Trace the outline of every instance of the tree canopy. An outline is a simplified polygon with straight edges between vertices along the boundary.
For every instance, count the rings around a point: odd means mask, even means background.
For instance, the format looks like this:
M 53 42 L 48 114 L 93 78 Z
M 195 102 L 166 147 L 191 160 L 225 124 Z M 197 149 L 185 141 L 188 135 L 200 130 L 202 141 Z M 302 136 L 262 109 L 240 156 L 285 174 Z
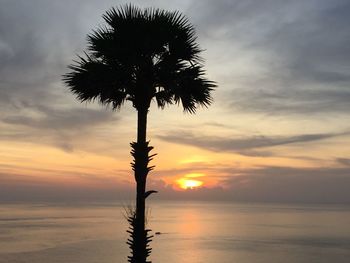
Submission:
M 182 104 L 184 111 L 194 113 L 198 105 L 207 107 L 212 102 L 211 91 L 216 87 L 215 83 L 206 79 L 200 54 L 202 51 L 196 42 L 195 30 L 186 17 L 177 11 L 172 12 L 154 8 L 141 9 L 132 5 L 128 5 L 120 8 L 112 8 L 103 15 L 106 25 L 98 28 L 88 35 L 88 48 L 84 56 L 79 56 L 75 63 L 69 66 L 72 71 L 64 76 L 64 81 L 80 101 L 97 101 L 104 105 L 110 105 L 114 109 L 119 109 L 128 99 L 137 110 L 148 108 L 153 99 L 157 104 L 162 109 L 168 104 Z

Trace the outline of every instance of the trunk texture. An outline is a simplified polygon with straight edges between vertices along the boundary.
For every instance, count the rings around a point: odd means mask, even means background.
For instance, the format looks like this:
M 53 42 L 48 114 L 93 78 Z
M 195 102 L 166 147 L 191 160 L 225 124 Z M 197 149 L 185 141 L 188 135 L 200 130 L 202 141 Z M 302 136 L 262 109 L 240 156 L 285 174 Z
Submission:
M 145 230 L 145 210 L 146 188 L 146 179 L 148 174 L 154 167 L 148 167 L 148 163 L 152 158 L 148 153 L 154 148 L 149 146 L 146 140 L 147 119 L 148 109 L 145 110 L 138 110 L 137 142 L 131 143 L 132 150 L 131 153 L 134 158 L 134 162 L 132 163 L 136 184 L 136 211 L 130 215 L 128 219 L 130 226 L 129 232 L 131 237 L 128 241 L 132 253 L 129 257 L 129 263 L 148 263 L 147 258 L 151 251 L 148 245 L 152 237 L 147 235 L 150 230 Z
M 147 172 L 148 158 L 148 153 L 147 149 L 148 145 L 146 142 L 147 118 L 148 110 L 138 110 L 137 144 L 139 149 L 135 159 L 135 166 L 139 168 L 135 170 L 135 179 L 137 184 L 136 199 L 136 218 L 139 225 L 141 229 L 145 230 L 145 193 Z

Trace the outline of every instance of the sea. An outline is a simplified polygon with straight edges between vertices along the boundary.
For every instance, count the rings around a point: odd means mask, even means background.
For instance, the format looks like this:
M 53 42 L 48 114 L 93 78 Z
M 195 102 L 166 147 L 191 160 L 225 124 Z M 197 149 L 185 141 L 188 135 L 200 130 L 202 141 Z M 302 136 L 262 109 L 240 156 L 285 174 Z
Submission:
M 227 202 L 195 202 L 151 201 L 147 210 L 147 227 L 151 229 L 154 236 L 151 245 L 153 249 L 150 259 L 153 263 L 305 263 L 350 263 L 350 206 L 343 205 L 231 203 Z M 126 244 L 128 226 L 125 217 L 128 203 L 81 203 L 77 204 L 37 203 L 17 203 L 15 204 L 0 204 L 0 263 L 110 263 L 127 262 L 129 250 Z

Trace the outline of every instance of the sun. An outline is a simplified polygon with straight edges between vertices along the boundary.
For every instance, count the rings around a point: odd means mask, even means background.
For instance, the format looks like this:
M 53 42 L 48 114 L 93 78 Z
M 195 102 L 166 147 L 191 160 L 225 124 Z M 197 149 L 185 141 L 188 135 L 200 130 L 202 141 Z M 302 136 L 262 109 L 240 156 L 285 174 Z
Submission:
M 203 182 L 198 180 L 184 178 L 180 178 L 182 179 L 177 180 L 178 185 L 183 189 L 193 189 L 199 187 L 203 185 Z

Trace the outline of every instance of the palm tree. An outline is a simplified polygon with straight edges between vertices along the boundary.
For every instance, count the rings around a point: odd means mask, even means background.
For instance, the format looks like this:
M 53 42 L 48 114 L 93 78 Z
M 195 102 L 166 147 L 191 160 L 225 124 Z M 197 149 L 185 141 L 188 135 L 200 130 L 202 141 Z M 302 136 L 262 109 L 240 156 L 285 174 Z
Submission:
M 117 8 L 112 8 L 102 16 L 107 25 L 98 28 L 88 35 L 88 48 L 84 56 L 80 56 L 76 62 L 69 66 L 70 72 L 62 77 L 65 83 L 81 102 L 92 101 L 97 101 L 103 105 L 109 105 L 114 110 L 118 110 L 126 101 L 130 101 L 137 112 L 137 141 L 130 144 L 132 148 L 131 154 L 134 158 L 132 165 L 136 183 L 136 210 L 129 220 L 132 226 L 130 245 L 133 254 L 129 257 L 129 262 L 145 263 L 150 252 L 148 245 L 150 239 L 145 228 L 145 200 L 153 191 L 146 191 L 146 177 L 153 168 L 147 165 L 154 155 L 149 154 L 153 147 L 149 146 L 146 135 L 147 117 L 151 102 L 155 101 L 158 107 L 162 109 L 168 104 L 181 104 L 185 112 L 194 113 L 199 105 L 207 107 L 212 103 L 211 91 L 216 87 L 215 83 L 206 79 L 200 54 L 201 50 L 196 42 L 195 30 L 186 17 L 177 11 L 173 12 L 153 8 L 141 9 L 132 5 L 128 5 Z

